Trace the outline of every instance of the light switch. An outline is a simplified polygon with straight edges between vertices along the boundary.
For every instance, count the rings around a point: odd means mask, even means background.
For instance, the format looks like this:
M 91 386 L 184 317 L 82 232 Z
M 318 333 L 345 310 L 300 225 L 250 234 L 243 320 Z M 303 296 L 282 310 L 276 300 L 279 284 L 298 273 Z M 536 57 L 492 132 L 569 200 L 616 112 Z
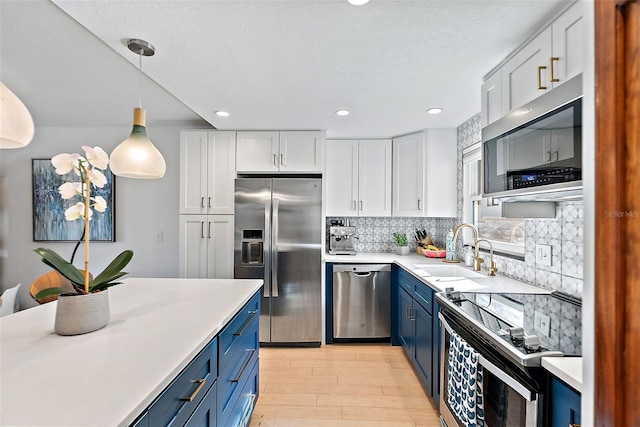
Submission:
M 537 265 L 546 266 L 551 266 L 552 262 L 551 245 L 541 244 L 536 244 L 535 253 L 535 261 Z
M 159 242 L 157 243 L 163 242 L 163 232 L 161 231 L 156 231 L 155 234 L 155 242 Z
M 535 311 L 534 316 L 534 328 L 537 333 L 545 336 L 549 337 L 550 333 L 550 317 L 547 315 L 538 311 Z

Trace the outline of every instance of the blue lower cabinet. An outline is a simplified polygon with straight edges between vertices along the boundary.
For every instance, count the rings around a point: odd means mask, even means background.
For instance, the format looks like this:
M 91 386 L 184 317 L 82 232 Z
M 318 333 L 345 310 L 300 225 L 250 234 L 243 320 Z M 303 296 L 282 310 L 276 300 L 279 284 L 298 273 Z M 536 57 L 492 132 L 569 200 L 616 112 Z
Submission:
M 259 366 L 259 361 L 256 361 L 251 369 L 236 398 L 231 408 L 226 414 L 226 419 L 218 422 L 220 426 L 229 427 L 233 426 L 244 427 L 248 425 L 259 393 L 259 378 L 258 374 Z
M 217 386 L 215 383 L 204 397 L 192 415 L 186 422 L 185 427 L 214 427 L 217 425 L 216 416 L 216 408 Z
M 433 356 L 432 367 L 433 365 L 432 374 L 432 396 L 436 404 L 439 405 L 440 397 L 440 380 L 441 358 L 441 324 L 438 315 L 440 309 L 440 305 L 434 297 L 433 314 Z
M 399 289 L 398 306 L 398 318 L 399 330 L 398 339 L 405 352 L 410 358 L 414 358 L 414 326 L 412 318 L 413 300 L 409 294 L 402 288 Z
M 552 380 L 551 391 L 551 427 L 566 427 L 575 424 L 580 424 L 581 414 L 581 395 L 572 388 L 553 376 Z
M 415 324 L 415 367 L 423 383 L 430 395 L 433 395 L 432 390 L 432 372 L 433 346 L 432 327 L 433 323 L 431 314 L 426 311 L 421 305 L 416 303 L 414 305 L 413 316 Z

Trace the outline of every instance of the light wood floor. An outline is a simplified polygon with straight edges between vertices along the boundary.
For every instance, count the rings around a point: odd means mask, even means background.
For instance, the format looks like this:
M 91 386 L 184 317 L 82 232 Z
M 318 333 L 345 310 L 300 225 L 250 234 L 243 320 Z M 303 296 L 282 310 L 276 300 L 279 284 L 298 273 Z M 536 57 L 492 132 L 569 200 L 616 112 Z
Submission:
M 425 394 L 400 347 L 393 347 L 388 344 L 336 344 L 317 348 L 286 348 L 260 347 L 260 395 L 251 420 L 250 427 L 312 426 L 325 427 L 337 426 L 398 427 L 439 427 L 438 413 L 432 402 Z

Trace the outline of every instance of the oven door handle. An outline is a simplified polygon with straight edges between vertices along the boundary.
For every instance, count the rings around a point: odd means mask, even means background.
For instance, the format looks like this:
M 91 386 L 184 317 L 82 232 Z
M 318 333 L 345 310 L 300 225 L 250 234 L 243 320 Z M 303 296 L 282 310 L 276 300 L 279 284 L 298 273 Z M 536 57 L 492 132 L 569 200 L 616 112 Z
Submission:
M 485 358 L 478 352 L 479 356 L 479 362 L 483 367 L 485 369 L 498 378 L 528 401 L 531 402 L 535 400 L 535 396 L 532 392 L 495 365 Z M 440 311 L 438 315 L 444 329 L 450 333 L 455 332 L 445 319 Z

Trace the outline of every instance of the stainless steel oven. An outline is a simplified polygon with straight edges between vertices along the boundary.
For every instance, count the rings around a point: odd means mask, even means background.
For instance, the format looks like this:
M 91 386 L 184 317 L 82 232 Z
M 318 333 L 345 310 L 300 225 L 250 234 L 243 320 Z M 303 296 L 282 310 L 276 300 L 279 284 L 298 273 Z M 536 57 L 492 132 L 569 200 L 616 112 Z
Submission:
M 549 374 L 541 366 L 541 358 L 547 356 L 571 356 L 580 354 L 581 318 L 580 303 L 561 295 L 546 292 L 541 294 L 526 294 L 440 293 L 435 295 L 442 309 L 438 315 L 441 325 L 440 411 L 442 420 L 449 427 L 465 425 L 454 408 L 456 402 L 450 400 L 449 389 L 450 384 L 449 355 L 459 356 L 451 347 L 451 337 L 457 335 L 477 353 L 482 379 L 477 382 L 483 406 L 478 425 L 497 427 L 540 427 L 547 424 L 546 401 Z

